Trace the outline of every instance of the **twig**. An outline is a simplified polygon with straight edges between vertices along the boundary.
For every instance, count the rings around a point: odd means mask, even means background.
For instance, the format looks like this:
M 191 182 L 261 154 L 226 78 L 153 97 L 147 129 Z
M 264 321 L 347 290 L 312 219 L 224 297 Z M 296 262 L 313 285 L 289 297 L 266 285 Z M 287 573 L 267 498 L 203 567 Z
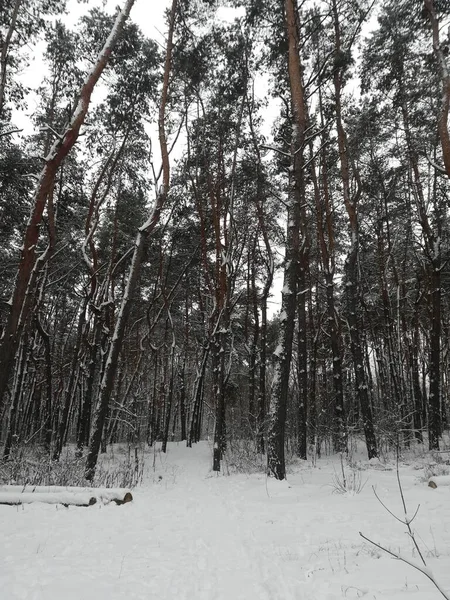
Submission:
M 375 496 L 380 503 L 391 516 L 398 521 L 403 524 L 407 526 L 408 524 L 413 522 L 413 521 L 417 515 L 420 508 L 420 503 L 418 506 L 415 512 L 413 517 L 409 520 L 404 520 L 396 516 L 383 502 L 378 495 L 374 486 L 372 486 L 373 492 Z
M 404 510 L 405 518 L 405 523 L 408 529 L 409 536 L 412 540 L 415 547 L 421 559 L 424 566 L 426 566 L 425 560 L 415 539 L 414 534 L 410 526 L 410 524 L 413 520 L 419 509 L 420 505 L 418 507 L 413 518 L 412 519 L 408 519 L 407 509 L 403 491 L 400 478 L 399 469 L 399 451 L 397 446 L 396 473 L 398 484 L 403 506 Z
M 407 564 L 420 572 L 428 578 L 439 591 L 446 600 L 450 600 L 450 596 L 444 592 L 438 583 L 435 579 L 433 574 L 431 570 L 427 567 L 416 563 L 402 556 L 398 553 L 394 552 L 379 544 L 367 537 L 361 532 L 358 534 L 365 540 L 371 544 L 397 559 Z

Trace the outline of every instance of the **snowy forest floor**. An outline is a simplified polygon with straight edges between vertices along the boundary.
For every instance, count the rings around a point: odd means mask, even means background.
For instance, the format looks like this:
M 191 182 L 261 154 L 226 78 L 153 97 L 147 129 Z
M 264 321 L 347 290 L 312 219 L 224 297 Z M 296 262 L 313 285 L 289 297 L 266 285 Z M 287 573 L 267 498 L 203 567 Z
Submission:
M 134 502 L 122 506 L 110 505 L 85 508 L 35 504 L 16 507 L 0 506 L 0 596 L 2 600 L 306 600 L 332 600 L 342 598 L 405 600 L 431 600 L 441 597 L 431 583 L 420 573 L 365 542 L 358 531 L 411 559 L 418 560 L 405 527 L 394 520 L 375 497 L 372 486 L 389 509 L 402 517 L 403 511 L 396 478 L 395 457 L 383 463 L 367 462 L 362 453 L 352 457 L 359 469 L 347 470 L 348 476 L 365 483 L 360 493 L 336 493 L 335 479 L 341 468 L 339 457 L 323 457 L 313 466 L 309 463 L 295 464 L 286 483 L 269 480 L 263 474 L 217 476 L 210 471 L 211 449 L 204 441 L 190 450 L 183 444 L 169 444 L 168 454 L 148 454 L 143 485 L 134 489 Z M 424 468 L 431 458 L 413 451 L 400 460 L 400 475 L 410 516 L 421 505 L 413 527 L 427 563 L 445 590 L 450 590 L 450 487 L 428 489 L 424 476 Z

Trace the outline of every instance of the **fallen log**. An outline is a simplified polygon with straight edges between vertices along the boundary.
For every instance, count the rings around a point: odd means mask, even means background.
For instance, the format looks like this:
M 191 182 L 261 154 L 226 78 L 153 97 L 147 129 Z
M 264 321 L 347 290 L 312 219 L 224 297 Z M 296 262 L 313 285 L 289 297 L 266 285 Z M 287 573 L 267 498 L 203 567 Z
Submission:
M 434 489 L 438 487 L 446 486 L 450 486 L 450 476 L 446 475 L 442 475 L 444 476 L 434 476 L 429 479 L 428 486 Z
M 45 486 L 24 484 L 26 485 L 0 485 L 0 494 L 46 494 L 48 495 L 61 493 L 82 494 L 88 494 L 93 497 L 98 501 L 104 504 L 114 502 L 119 505 L 131 502 L 133 498 L 131 491 L 126 488 L 97 488 L 69 486 Z
M 61 492 L 50 493 L 28 492 L 23 493 L 11 492 L 0 492 L 0 505 L 18 505 L 35 503 L 60 504 L 67 506 L 80 506 L 84 507 L 91 506 L 97 503 L 97 498 L 91 494 L 85 492 L 81 493 Z

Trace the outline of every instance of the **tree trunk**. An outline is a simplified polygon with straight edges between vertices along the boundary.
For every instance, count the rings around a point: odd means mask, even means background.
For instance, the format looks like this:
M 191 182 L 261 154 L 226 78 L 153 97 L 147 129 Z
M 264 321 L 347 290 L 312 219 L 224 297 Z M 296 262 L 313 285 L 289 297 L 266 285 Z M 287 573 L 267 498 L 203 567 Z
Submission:
M 210 344 L 203 347 L 200 367 L 197 372 L 193 388 L 193 396 L 192 407 L 189 431 L 189 435 L 187 441 L 187 446 L 192 448 L 192 444 L 200 441 L 201 433 L 201 427 L 202 405 L 203 394 L 205 374 L 210 350 Z
M 450 74 L 447 64 L 447 60 L 443 46 L 440 41 L 440 23 L 435 10 L 434 0 L 424 0 L 425 7 L 428 12 L 432 28 L 433 46 L 434 51 L 439 67 L 442 84 L 442 97 L 440 109 L 440 114 L 438 122 L 438 130 L 443 156 L 446 174 L 450 179 L 450 137 L 448 129 L 448 120 L 450 104 Z
M 186 418 L 186 382 L 185 378 L 186 366 L 186 360 L 184 356 L 183 360 L 183 364 L 181 369 L 178 373 L 179 385 L 179 405 L 180 413 L 181 441 L 185 441 L 187 439 Z
M 441 267 L 439 257 L 439 250 L 437 250 L 436 256 L 431 265 L 431 288 L 430 292 L 431 296 L 431 324 L 430 347 L 430 376 L 429 399 L 429 419 L 428 423 L 429 439 L 429 450 L 439 450 L 439 439 L 441 435 L 440 379 L 440 348 L 441 326 L 441 283 L 440 279 Z M 439 244 L 438 240 L 435 244 Z
M 307 267 L 307 260 L 301 256 L 300 263 L 298 285 L 300 291 L 297 294 L 298 328 L 298 349 L 297 370 L 299 391 L 298 392 L 298 419 L 297 446 L 296 453 L 302 459 L 306 460 L 307 456 L 308 436 L 307 438 L 308 412 L 308 408 L 307 404 L 308 396 L 307 345 L 307 318 L 306 305 L 307 291 L 306 287 L 307 283 L 306 275 L 305 271 Z
M 96 409 L 94 413 L 91 437 L 85 468 L 86 479 L 92 480 L 94 476 L 100 448 L 105 420 L 108 411 L 109 401 L 113 388 L 118 362 L 134 292 L 138 279 L 146 241 L 159 221 L 160 214 L 169 190 L 170 180 L 170 166 L 165 127 L 165 113 L 169 88 L 169 79 L 172 65 L 173 37 L 177 10 L 178 0 L 172 0 L 172 4 L 169 23 L 169 29 L 164 72 L 163 86 L 159 110 L 158 126 L 162 160 L 163 178 L 163 183 L 157 195 L 153 209 L 149 218 L 140 228 L 136 237 L 134 251 L 121 304 L 107 358 L 100 386 Z
M 169 368 L 170 372 L 169 377 L 169 387 L 167 395 L 166 404 L 165 419 L 163 437 L 161 451 L 166 453 L 167 449 L 167 445 L 169 436 L 171 415 L 172 415 L 172 408 L 174 392 L 175 362 L 175 340 L 171 348 L 169 363 Z
M 26 370 L 26 364 L 28 359 L 27 342 L 27 336 L 24 336 L 21 342 L 19 350 L 19 368 L 17 369 L 9 413 L 8 426 L 6 438 L 3 453 L 3 459 L 7 461 L 10 457 L 13 444 L 16 433 L 17 414 L 20 398 L 23 391 L 23 381 Z
M 85 329 L 86 311 L 86 301 L 81 309 L 78 322 L 76 337 L 76 342 L 73 354 L 69 379 L 65 395 L 63 409 L 58 427 L 53 456 L 53 460 L 59 460 L 63 447 L 69 422 L 69 417 L 70 409 L 73 403 L 76 392 L 76 384 L 78 379 L 80 358 L 80 353 L 82 345 L 82 340 Z
M 317 232 L 323 268 L 326 291 L 326 304 L 328 328 L 330 339 L 333 379 L 335 424 L 333 428 L 334 448 L 336 452 L 346 452 L 348 436 L 344 404 L 342 364 L 339 319 L 336 308 L 334 280 L 335 264 L 335 237 L 332 200 L 329 185 L 326 145 L 327 141 L 323 135 L 322 141 L 321 162 L 321 181 L 322 195 L 317 178 L 314 161 L 311 166 L 311 177 L 313 183 L 317 217 Z M 319 89 L 319 102 L 321 117 L 321 127 L 325 125 L 323 113 L 322 95 Z M 311 157 L 315 154 L 311 143 L 310 148 Z
M 215 334 L 212 344 L 213 391 L 213 396 L 215 400 L 215 423 L 214 434 L 213 457 L 213 471 L 220 472 L 221 462 L 225 448 L 225 346 L 226 342 L 225 338 L 226 334 L 219 331 Z
M 45 399 L 45 419 L 44 423 L 45 437 L 45 448 L 48 453 L 50 453 L 51 449 L 53 429 L 52 425 L 53 407 L 53 385 L 52 362 L 52 356 L 50 338 L 49 332 L 45 331 L 41 323 L 38 314 L 36 317 L 36 323 L 37 329 L 43 341 L 44 347 L 45 362 L 46 382 L 45 386 L 46 390 Z
M 87 379 L 85 384 L 84 393 L 82 397 L 81 410 L 78 432 L 77 443 L 78 454 L 82 455 L 84 449 L 89 443 L 92 405 L 94 390 L 95 375 L 98 367 L 98 356 L 100 348 L 101 332 L 101 322 L 99 317 L 95 315 L 93 326 L 93 339 L 88 350 L 88 360 Z
M 343 125 L 341 104 L 342 72 L 336 65 L 334 70 L 333 79 L 335 95 L 335 105 L 341 178 L 343 187 L 343 199 L 349 218 L 351 238 L 350 249 L 345 266 L 348 301 L 347 319 L 349 325 L 351 344 L 351 349 L 355 378 L 356 393 L 361 411 L 368 455 L 369 459 L 377 456 L 378 452 L 373 421 L 372 410 L 369 399 L 364 363 L 364 356 L 361 339 L 360 324 L 358 317 L 359 309 L 358 302 L 359 286 L 358 265 L 359 243 L 359 229 L 357 207 L 361 186 L 357 180 L 357 189 L 353 197 L 350 192 L 350 163 L 346 133 Z M 342 52 L 340 37 L 340 27 L 338 11 L 336 0 L 332 1 L 335 35 L 335 52 L 337 65 Z
M 292 170 L 289 183 L 289 188 L 284 278 L 281 309 L 279 342 L 274 357 L 274 377 L 269 419 L 268 440 L 268 473 L 281 480 L 286 478 L 285 463 L 285 430 L 293 339 L 297 302 L 300 250 L 300 234 L 304 198 L 303 161 L 304 134 L 306 121 L 302 75 L 302 67 L 300 59 L 300 44 L 298 22 L 298 8 L 296 0 L 285 0 L 285 16 L 286 36 L 288 44 L 288 70 L 292 112 Z M 298 302 L 306 303 L 306 294 L 302 293 Z M 307 240 L 304 235 L 302 252 L 306 251 Z M 306 406 L 307 395 L 299 400 Z
M 10 46 L 15 30 L 19 13 L 23 0 L 15 0 L 10 22 L 4 40 L 2 35 L 0 38 L 1 42 L 0 63 L 0 122 L 4 121 L 5 92 L 6 88 L 7 74 L 8 58 Z

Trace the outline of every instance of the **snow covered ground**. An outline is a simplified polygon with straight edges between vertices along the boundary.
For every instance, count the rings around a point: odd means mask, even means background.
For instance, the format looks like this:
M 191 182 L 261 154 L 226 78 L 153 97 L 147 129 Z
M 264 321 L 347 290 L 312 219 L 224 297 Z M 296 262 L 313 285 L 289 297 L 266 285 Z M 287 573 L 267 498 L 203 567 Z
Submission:
M 431 600 L 442 597 L 423 575 L 366 543 L 359 537 L 359 531 L 412 559 L 417 559 L 405 527 L 393 519 L 375 498 L 372 487 L 391 510 L 403 516 L 394 463 L 370 464 L 361 458 L 362 482 L 368 480 L 360 493 L 337 494 L 332 482 L 340 466 L 338 457 L 324 457 L 313 467 L 309 464 L 299 465 L 289 477 L 288 483 L 269 480 L 262 475 L 214 476 L 210 470 L 210 450 L 206 442 L 188 450 L 183 444 L 171 444 L 167 455 L 157 454 L 154 467 L 149 457 L 146 484 L 134 490 L 134 502 L 122 506 L 110 505 L 85 508 L 35 504 L 16 507 L 0 506 L 0 600 L 332 600 L 342 598 L 405 600 Z M 432 490 L 422 480 L 424 459 L 417 455 L 402 461 L 400 471 L 409 513 L 413 514 L 419 503 L 420 509 L 413 526 L 427 562 L 444 588 L 450 592 L 450 486 Z

